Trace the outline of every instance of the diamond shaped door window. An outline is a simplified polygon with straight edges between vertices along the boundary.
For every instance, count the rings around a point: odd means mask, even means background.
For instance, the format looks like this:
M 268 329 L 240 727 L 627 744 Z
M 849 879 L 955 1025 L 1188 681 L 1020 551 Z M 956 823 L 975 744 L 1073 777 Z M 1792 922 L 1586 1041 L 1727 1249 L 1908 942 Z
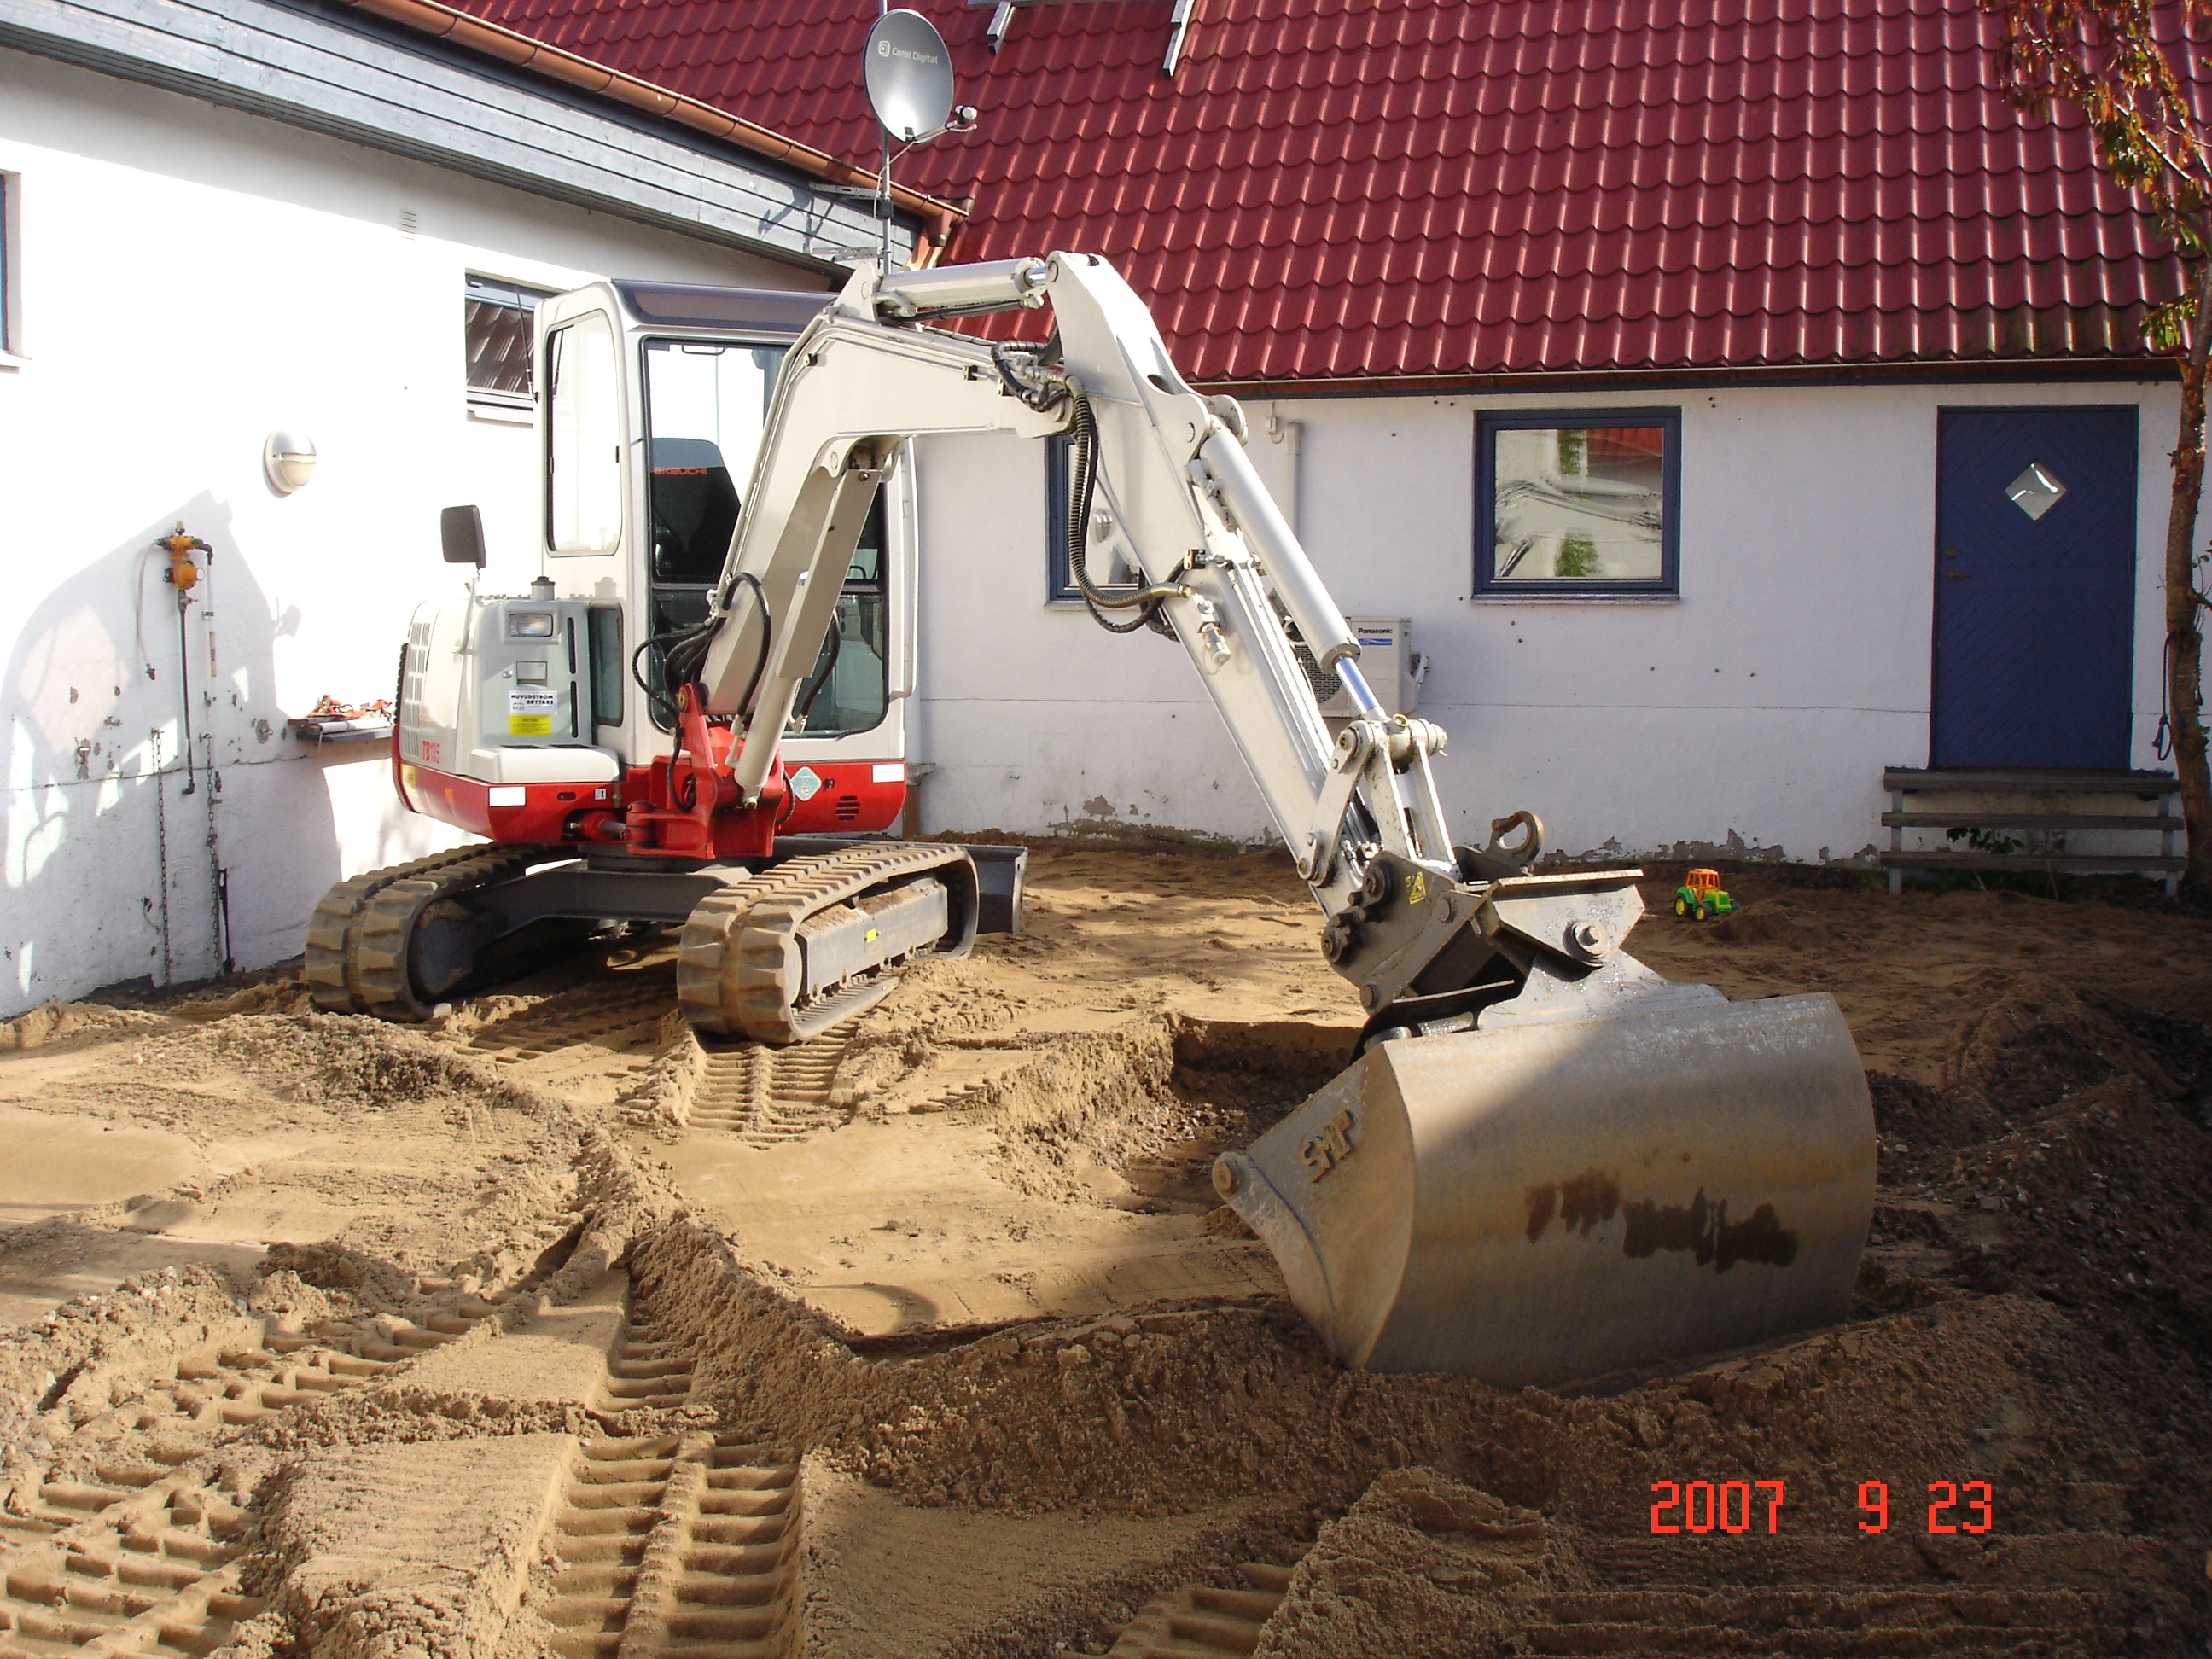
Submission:
M 2004 488 L 2007 497 L 2032 520 L 2039 520 L 2067 492 L 2067 486 L 2041 462 L 2033 462 Z

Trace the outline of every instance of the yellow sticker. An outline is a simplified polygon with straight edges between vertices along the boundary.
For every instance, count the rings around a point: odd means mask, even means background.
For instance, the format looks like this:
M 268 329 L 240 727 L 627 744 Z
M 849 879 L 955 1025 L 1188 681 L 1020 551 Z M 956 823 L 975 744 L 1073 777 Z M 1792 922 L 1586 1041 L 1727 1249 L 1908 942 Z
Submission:
M 556 697 L 550 690 L 518 688 L 509 692 L 508 732 L 511 737 L 544 737 L 552 735 L 554 716 L 556 711 Z
M 1406 885 L 1406 894 L 1409 904 L 1417 907 L 1425 903 L 1427 896 L 1427 885 L 1425 874 L 1418 870 L 1408 875 Z
M 875 942 L 878 936 L 878 930 L 871 928 L 866 931 L 865 937 L 865 941 L 870 943 Z

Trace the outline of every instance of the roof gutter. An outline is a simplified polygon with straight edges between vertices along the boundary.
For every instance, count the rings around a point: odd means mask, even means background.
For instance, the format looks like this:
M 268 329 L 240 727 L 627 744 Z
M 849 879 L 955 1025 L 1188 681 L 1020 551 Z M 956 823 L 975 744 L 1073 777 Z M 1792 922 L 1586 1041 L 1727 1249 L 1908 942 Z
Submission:
M 451 40 L 472 51 L 693 128 L 830 185 L 879 189 L 878 175 L 696 100 L 678 94 L 501 26 L 484 21 L 436 0 L 346 0 L 346 3 L 423 33 Z M 890 193 L 894 204 L 923 221 L 913 264 L 920 268 L 934 264 L 957 228 L 969 215 L 960 206 L 893 182 Z
M 1249 399 L 1404 396 L 1474 397 L 1643 389 L 2050 382 L 2162 382 L 2179 379 L 2179 359 L 2147 354 L 2138 356 L 1990 359 L 1928 359 L 1881 362 L 1700 366 L 1667 369 L 1592 368 L 1504 373 L 1407 375 L 1372 374 L 1323 379 L 1192 378 L 1203 390 Z

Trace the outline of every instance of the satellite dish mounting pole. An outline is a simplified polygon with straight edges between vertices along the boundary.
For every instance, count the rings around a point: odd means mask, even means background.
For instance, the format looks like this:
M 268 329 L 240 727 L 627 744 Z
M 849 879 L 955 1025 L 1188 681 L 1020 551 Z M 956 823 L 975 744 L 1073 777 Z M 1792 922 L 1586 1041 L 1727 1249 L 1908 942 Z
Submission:
M 891 176 L 895 143 L 902 151 L 954 128 L 955 117 L 972 125 L 973 111 L 955 111 L 949 51 L 935 27 L 917 12 L 890 9 L 886 3 L 864 46 L 864 82 L 870 107 L 878 124 L 883 145 L 874 206 L 879 221 L 879 244 L 884 275 L 889 275 L 893 203 Z
M 893 159 L 890 132 L 879 127 L 882 147 L 878 192 L 875 208 L 879 227 L 882 275 L 886 277 L 890 274 L 890 266 L 892 217 L 891 170 Z

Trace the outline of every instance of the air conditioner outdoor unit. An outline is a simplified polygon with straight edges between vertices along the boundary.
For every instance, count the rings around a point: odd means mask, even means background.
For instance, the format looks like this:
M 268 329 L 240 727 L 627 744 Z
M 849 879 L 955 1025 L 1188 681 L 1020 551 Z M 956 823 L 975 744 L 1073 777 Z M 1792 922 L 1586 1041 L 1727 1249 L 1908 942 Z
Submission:
M 1416 711 L 1420 687 L 1427 671 L 1426 659 L 1410 647 L 1410 620 L 1404 618 L 1351 617 L 1346 619 L 1360 646 L 1359 668 L 1371 690 L 1389 714 L 1413 714 Z M 1355 714 L 1338 673 L 1320 669 L 1310 650 L 1301 643 L 1295 648 L 1327 720 L 1349 720 Z

